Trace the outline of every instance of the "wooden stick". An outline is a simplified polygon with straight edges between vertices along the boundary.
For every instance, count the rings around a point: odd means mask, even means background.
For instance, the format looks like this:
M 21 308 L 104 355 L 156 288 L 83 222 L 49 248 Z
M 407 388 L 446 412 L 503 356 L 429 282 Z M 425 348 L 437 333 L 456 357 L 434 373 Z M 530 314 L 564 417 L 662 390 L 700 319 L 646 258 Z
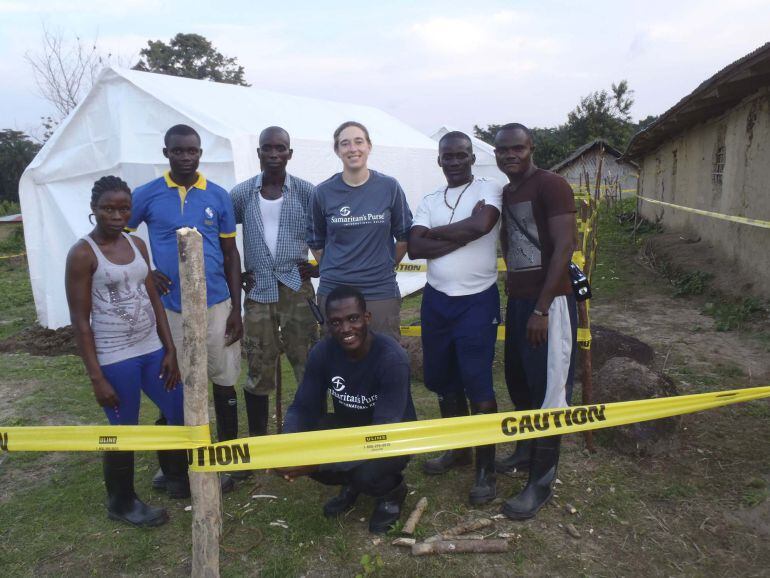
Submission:
M 401 547 L 412 547 L 417 541 L 413 538 L 400 537 L 395 539 L 391 543 L 391 545 Z
M 180 353 L 181 371 L 184 388 L 184 408 L 185 426 L 209 425 L 207 354 L 206 336 L 207 332 L 207 299 L 203 260 L 202 237 L 196 229 L 182 228 L 177 231 L 183 323 L 183 341 Z M 222 528 L 221 495 L 218 474 L 189 471 L 192 500 L 192 562 L 191 575 L 196 578 L 219 577 L 219 547 Z
M 418 502 L 408 518 L 401 531 L 404 534 L 411 535 L 414 533 L 416 526 L 420 519 L 424 511 L 427 506 L 428 502 L 426 497 L 422 497 Z
M 281 435 L 282 431 L 282 382 L 281 359 L 280 351 L 276 360 L 275 375 L 276 392 L 275 395 L 276 417 L 276 432 Z
M 486 518 L 482 518 L 459 524 L 439 534 L 433 536 L 426 539 L 424 543 L 429 543 L 441 541 L 450 540 L 460 535 L 475 531 L 493 525 L 493 520 Z
M 492 540 L 469 541 L 440 541 L 428 543 L 419 543 L 412 546 L 412 555 L 419 556 L 435 554 L 460 553 L 500 553 L 507 552 L 509 548 L 508 541 L 503 539 L 490 539 Z

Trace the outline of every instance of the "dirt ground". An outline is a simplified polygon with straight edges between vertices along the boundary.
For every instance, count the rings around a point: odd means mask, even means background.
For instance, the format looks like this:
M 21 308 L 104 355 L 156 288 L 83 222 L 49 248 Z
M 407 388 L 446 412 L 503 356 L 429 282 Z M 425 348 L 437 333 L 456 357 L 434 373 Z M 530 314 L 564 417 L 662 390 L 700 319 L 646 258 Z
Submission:
M 564 438 L 555 500 L 525 524 L 498 518 L 486 535 L 511 534 L 511 550 L 508 554 L 435 556 L 418 559 L 390 545 L 391 537 L 373 538 L 364 525 L 372 503 L 364 500 L 346 517 L 327 523 L 316 510 L 332 491 L 305 480 L 289 485 L 276 477 L 258 474 L 253 481 L 225 498 L 225 526 L 231 551 L 223 550 L 221 560 L 223 576 L 511 576 L 770 576 L 770 498 L 770 403 L 766 400 L 683 416 L 679 450 L 671 455 L 631 458 L 608 449 L 599 441 L 596 454 L 588 454 L 579 435 Z M 97 456 L 51 454 L 25 469 L 22 462 L 0 464 L 0 526 L 0 561 L 5 553 L 10 575 L 185 575 L 189 573 L 189 522 L 179 505 L 151 495 L 154 502 L 174 509 L 170 526 L 154 535 L 168 537 L 170 544 L 148 532 L 118 530 L 92 506 L 102 500 Z M 638 339 L 654 349 L 651 366 L 671 377 L 682 394 L 770 384 L 770 342 L 761 338 L 763 318 L 749 331 L 718 331 L 713 318 L 703 313 L 704 297 L 673 298 L 670 284 L 630 256 L 627 266 L 633 277 L 619 296 L 595 299 L 591 306 L 592 322 Z M 475 511 L 464 503 L 473 474 L 469 468 L 438 478 L 423 476 L 419 467 L 425 456 L 417 456 L 409 466 L 407 510 L 424 494 L 430 501 L 419 532 L 423 538 L 466 517 L 497 515 L 502 500 L 518 492 L 527 479 L 521 475 L 499 476 L 497 502 Z M 35 533 L 20 528 L 39 506 L 29 496 L 29 487 L 39 487 L 42 498 L 57 504 L 66 479 L 84 495 L 71 521 L 62 514 L 48 544 L 29 544 L 30 553 L 17 553 L 19 536 L 33 541 Z M 45 384 L 0 375 L 0 424 L 8 424 L 16 409 L 32 412 L 25 398 L 39 394 Z M 8 350 L 35 350 L 47 355 L 72 351 L 71 335 L 64 331 L 48 333 L 30 329 L 0 344 Z M 152 456 L 141 456 L 136 482 L 145 494 L 156 465 Z M 415 384 L 415 400 L 421 417 L 434 417 L 436 400 Z M 277 500 L 252 499 L 252 494 L 276 494 Z M 138 542 L 151 542 L 146 553 L 133 549 Z M 678 264 L 685 268 L 691 258 L 683 251 Z M 70 536 L 83 531 L 87 539 L 74 542 Z M 50 477 L 58 481 L 53 491 L 45 485 Z M 290 529 L 269 525 L 280 518 Z M 361 563 L 363 555 L 382 564 Z M 403 311 L 405 318 L 415 313 L 411 305 Z M 500 374 L 501 355 L 494 363 Z

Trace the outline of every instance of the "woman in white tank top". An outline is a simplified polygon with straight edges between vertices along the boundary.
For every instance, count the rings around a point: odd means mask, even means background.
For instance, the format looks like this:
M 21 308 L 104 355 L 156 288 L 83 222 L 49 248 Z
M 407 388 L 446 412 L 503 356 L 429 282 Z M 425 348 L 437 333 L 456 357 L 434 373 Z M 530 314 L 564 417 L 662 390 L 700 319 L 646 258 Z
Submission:
M 123 232 L 131 212 L 131 192 L 126 183 L 117 177 L 109 176 L 97 180 L 92 190 L 91 207 L 96 224 L 91 232 L 73 245 L 67 257 L 65 284 L 71 319 L 79 351 L 92 384 L 95 397 L 112 425 L 137 425 L 141 393 L 145 392 L 161 410 L 171 425 L 183 425 L 183 399 L 176 353 L 165 313 L 150 273 L 147 250 L 143 240 Z M 134 452 L 115 451 L 104 453 L 104 473 L 108 496 L 108 517 L 138 526 L 156 526 L 167 522 L 168 516 L 164 509 L 150 507 L 138 498 L 134 490 Z M 162 452 L 167 477 L 189 490 L 185 451 Z

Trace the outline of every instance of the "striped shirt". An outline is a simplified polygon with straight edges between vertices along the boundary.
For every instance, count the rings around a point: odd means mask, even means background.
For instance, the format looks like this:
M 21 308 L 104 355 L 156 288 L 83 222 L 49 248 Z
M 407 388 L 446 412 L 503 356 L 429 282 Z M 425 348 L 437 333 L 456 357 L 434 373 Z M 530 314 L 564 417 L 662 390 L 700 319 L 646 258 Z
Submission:
M 262 186 L 262 173 L 234 186 L 230 194 L 232 200 L 236 223 L 243 224 L 243 242 L 245 267 L 248 272 L 253 273 L 256 282 L 247 295 L 249 299 L 262 303 L 278 302 L 278 282 L 282 283 L 297 292 L 302 284 L 297 263 L 308 261 L 308 247 L 306 241 L 306 226 L 308 211 L 313 185 L 307 181 L 288 174 L 282 187 L 283 203 L 281 208 L 275 256 L 270 251 L 264 237 L 264 229 L 259 199 Z

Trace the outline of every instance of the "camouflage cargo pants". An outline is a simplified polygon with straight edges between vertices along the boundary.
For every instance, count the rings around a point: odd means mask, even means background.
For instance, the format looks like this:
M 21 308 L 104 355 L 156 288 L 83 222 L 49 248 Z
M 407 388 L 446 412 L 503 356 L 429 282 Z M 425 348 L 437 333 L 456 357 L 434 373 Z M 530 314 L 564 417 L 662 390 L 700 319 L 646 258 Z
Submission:
M 302 378 L 309 349 L 318 339 L 318 326 L 307 302 L 307 298 L 314 299 L 314 291 L 310 282 L 304 282 L 299 291 L 295 292 L 283 284 L 279 284 L 279 301 L 274 303 L 261 303 L 247 299 L 244 306 L 244 341 L 248 362 L 248 375 L 244 388 L 255 395 L 268 395 L 275 390 L 275 372 L 276 360 L 280 353 L 285 353 L 294 371 L 298 385 Z

